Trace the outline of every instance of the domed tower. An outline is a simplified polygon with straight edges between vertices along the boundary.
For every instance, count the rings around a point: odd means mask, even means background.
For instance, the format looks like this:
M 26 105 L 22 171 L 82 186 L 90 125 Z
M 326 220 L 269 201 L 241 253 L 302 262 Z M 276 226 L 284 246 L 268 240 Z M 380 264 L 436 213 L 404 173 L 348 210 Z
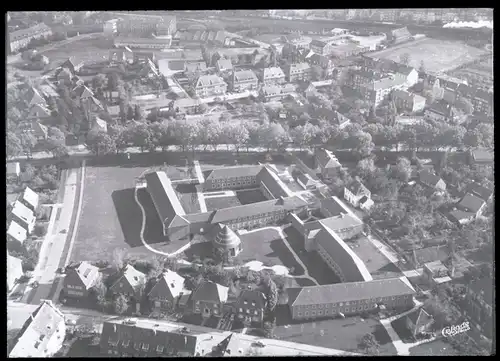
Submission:
M 232 230 L 226 225 L 220 223 L 217 226 L 216 235 L 213 241 L 214 248 L 218 250 L 223 254 L 227 254 L 232 257 L 237 256 L 242 250 L 241 242 L 240 238 L 236 235 L 234 231 Z

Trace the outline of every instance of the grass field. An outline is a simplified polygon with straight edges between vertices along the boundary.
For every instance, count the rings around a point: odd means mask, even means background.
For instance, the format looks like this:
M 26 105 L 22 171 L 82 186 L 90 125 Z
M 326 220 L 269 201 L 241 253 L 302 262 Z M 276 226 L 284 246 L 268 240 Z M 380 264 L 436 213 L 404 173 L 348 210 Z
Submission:
M 236 194 L 239 202 L 243 205 L 248 204 L 265 201 L 267 200 L 260 190 L 261 189 L 251 189 L 249 190 L 245 190 L 237 191 Z
M 447 343 L 439 339 L 434 341 L 415 346 L 410 349 L 410 356 L 458 356 L 459 352 L 453 349 L 450 344 Z
M 396 351 L 387 333 L 378 320 L 370 318 L 364 319 L 362 322 L 360 317 L 352 317 L 344 319 L 327 319 L 301 323 L 291 321 L 287 306 L 278 306 L 276 311 L 277 323 L 275 334 L 279 339 L 286 341 L 310 344 L 316 346 L 338 349 L 353 352 L 359 352 L 358 342 L 365 334 L 373 334 L 380 345 L 379 351 L 381 355 L 396 355 Z
M 218 197 L 215 197 L 205 198 L 205 201 L 208 212 L 209 211 L 217 210 L 227 208 L 233 207 L 241 205 L 239 201 L 237 196 L 222 196 Z
M 197 194 L 195 185 L 191 184 L 179 184 L 175 186 L 175 190 L 178 198 L 186 214 L 198 213 L 201 211 Z
M 423 61 L 428 72 L 444 72 L 449 71 L 461 65 L 472 61 L 487 51 L 469 46 L 461 42 L 454 42 L 427 38 L 422 40 L 418 40 L 414 42 L 408 43 L 381 51 L 368 54 L 366 56 L 384 59 L 388 59 L 399 62 L 401 54 L 410 53 L 410 66 L 418 69 L 422 61 Z
M 301 260 L 308 269 L 309 275 L 313 277 L 321 284 L 330 284 L 339 283 L 340 279 L 328 266 L 315 251 L 309 252 L 304 251 L 304 242 L 299 232 L 292 227 L 287 227 L 284 232 L 290 245 Z

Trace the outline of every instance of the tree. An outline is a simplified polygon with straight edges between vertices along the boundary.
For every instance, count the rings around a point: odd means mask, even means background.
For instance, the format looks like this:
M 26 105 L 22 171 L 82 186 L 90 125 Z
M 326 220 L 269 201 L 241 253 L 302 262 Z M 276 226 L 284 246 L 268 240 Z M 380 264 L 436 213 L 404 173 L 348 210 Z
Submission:
M 139 121 L 143 121 L 145 118 L 145 112 L 143 108 L 138 104 L 137 103 L 134 107 L 134 120 Z
M 454 323 L 457 318 L 450 305 L 444 300 L 439 299 L 438 296 L 432 296 L 424 302 L 424 309 L 428 312 L 433 316 L 434 320 L 433 327 L 438 330 L 441 330 L 442 328 Z
M 358 344 L 359 348 L 363 350 L 366 353 L 370 355 L 378 355 L 380 346 L 374 335 L 370 333 L 362 337 Z
M 411 58 L 411 57 L 409 53 L 404 53 L 400 55 L 400 63 L 407 66 L 410 64 Z
M 130 139 L 133 145 L 140 148 L 142 153 L 144 150 L 144 148 L 150 148 L 152 145 L 152 137 L 149 126 L 143 123 L 139 124 L 133 126 L 130 130 Z
M 123 249 L 115 249 L 113 252 L 113 256 L 111 264 L 115 271 L 119 271 L 124 267 L 125 263 L 124 259 L 125 257 L 125 250 Z
M 293 142 L 300 147 L 301 151 L 304 146 L 310 146 L 318 133 L 318 129 L 310 123 L 305 123 L 305 126 L 298 126 L 292 129 L 291 134 L 290 134 Z
M 398 157 L 397 162 L 394 169 L 395 176 L 399 179 L 404 182 L 408 182 L 411 176 L 412 171 L 411 164 L 410 160 L 404 157 Z
M 150 126 L 151 142 L 155 147 L 160 146 L 164 152 L 171 143 L 172 145 L 172 140 L 169 131 L 168 124 L 163 122 L 159 123 L 155 123 Z
M 119 294 L 114 301 L 114 310 L 117 314 L 121 315 L 127 311 L 129 307 L 130 299 L 126 296 L 123 294 Z
M 14 133 L 9 131 L 7 134 L 6 145 L 6 149 L 7 155 L 11 157 L 15 157 L 21 155 L 23 151 L 23 149 L 20 138 Z
M 96 154 L 98 156 L 104 154 L 109 154 L 116 153 L 116 144 L 113 138 L 103 131 L 94 129 L 87 134 L 87 142 L 86 142 L 88 149 L 90 149 L 92 153 Z
M 266 338 L 272 338 L 274 337 L 275 323 L 276 322 L 271 322 L 267 321 L 263 323 L 263 328 L 265 335 Z
M 200 140 L 202 144 L 212 145 L 215 151 L 217 150 L 217 146 L 221 143 L 221 139 L 223 131 L 223 129 L 220 123 L 217 119 L 208 118 L 202 120 L 200 124 Z
M 108 86 L 108 80 L 105 74 L 98 74 L 92 78 L 92 86 L 94 90 L 103 89 Z
M 101 277 L 99 277 L 99 278 L 92 288 L 90 290 L 90 294 L 97 304 L 101 309 L 101 310 L 105 310 L 106 309 L 108 305 L 108 301 L 106 300 L 107 288 L 103 281 Z
M 372 141 L 372 138 L 370 134 L 362 131 L 360 131 L 353 135 L 354 147 L 353 151 L 361 158 L 368 157 L 371 153 L 374 147 L 374 145 Z
M 470 100 L 462 96 L 458 96 L 455 103 L 455 107 L 466 114 L 466 115 L 470 115 L 474 112 L 474 107 Z
M 270 278 L 267 281 L 267 309 L 272 312 L 275 308 L 277 304 L 278 300 L 278 290 L 276 285 L 274 281 Z
M 311 74 L 313 81 L 318 81 L 322 79 L 323 75 L 323 69 L 319 66 L 317 65 L 313 65 L 311 68 Z
M 426 69 L 425 64 L 423 60 L 421 60 L 419 68 L 419 73 L 421 76 L 425 76 L 426 72 Z
M 368 178 L 368 177 L 373 175 L 376 169 L 376 167 L 374 163 L 374 158 L 370 157 L 371 158 L 365 158 L 360 160 L 357 165 L 357 173 L 364 179 Z

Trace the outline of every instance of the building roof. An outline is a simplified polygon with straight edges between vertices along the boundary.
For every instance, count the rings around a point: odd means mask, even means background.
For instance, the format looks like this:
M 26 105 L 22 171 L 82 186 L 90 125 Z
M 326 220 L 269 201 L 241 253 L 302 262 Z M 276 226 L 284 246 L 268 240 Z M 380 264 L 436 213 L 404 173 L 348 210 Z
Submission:
M 414 311 L 407 315 L 408 319 L 410 319 L 414 326 L 415 325 L 417 329 L 419 326 L 426 325 L 433 322 L 434 321 L 433 317 L 422 308 L 421 308 Z
M 444 101 L 437 101 L 427 106 L 426 111 L 432 112 L 443 116 L 448 117 L 452 114 L 452 106 L 448 103 Z
M 6 174 L 9 175 L 18 175 L 20 172 L 20 166 L 19 162 L 10 162 L 6 164 Z
M 259 165 L 247 165 L 245 166 L 238 166 L 219 168 L 213 169 L 207 172 L 205 176 L 205 180 L 210 180 L 228 178 L 249 176 L 254 177 L 258 175 L 263 168 L 263 166 Z
M 186 67 L 186 62 L 183 60 L 175 60 L 163 59 L 159 59 L 158 62 L 158 67 L 161 74 L 166 75 L 170 75 L 171 72 L 181 71 L 185 71 Z
M 490 306 L 492 306 L 493 300 L 493 295 L 494 283 L 492 279 L 487 277 L 472 281 L 468 286 L 469 289 L 473 291 L 477 295 L 481 295 L 484 301 Z
M 47 104 L 45 99 L 41 96 L 38 90 L 32 87 L 31 86 L 28 90 L 27 95 L 27 99 L 29 103 L 29 107 L 30 106 L 37 104 L 47 105 L 45 104 Z
M 13 214 L 24 221 L 29 224 L 31 223 L 34 217 L 34 215 L 32 211 L 19 201 L 16 201 L 13 208 L 12 213 Z
M 412 258 L 416 261 L 418 265 L 423 265 L 423 264 L 439 260 L 442 261 L 446 260 L 450 255 L 450 249 L 448 245 L 437 245 L 439 246 L 434 246 L 417 249 L 410 251 Z
M 78 97 L 83 99 L 91 97 L 94 97 L 94 94 L 87 86 L 83 85 L 79 85 L 73 89 L 73 91 Z
M 267 166 L 264 166 L 257 176 L 257 179 L 262 182 L 271 195 L 276 198 L 283 197 L 290 197 L 294 195 L 294 194 L 288 187 L 279 177 L 274 171 Z
M 185 212 L 174 190 L 170 180 L 167 176 L 165 172 L 161 171 L 159 172 L 152 172 L 145 175 L 145 177 L 147 184 L 147 189 L 152 199 L 159 216 L 163 223 L 171 222 L 176 215 L 184 216 Z
M 297 178 L 297 181 L 299 181 L 306 187 L 312 185 L 313 185 L 316 183 L 309 174 L 305 173 L 300 173 Z
M 83 260 L 78 266 L 68 272 L 73 272 L 81 281 L 87 290 L 91 288 L 95 283 L 99 277 L 99 268 Z
M 42 124 L 38 121 L 34 121 L 32 124 L 32 130 L 34 131 L 35 135 L 35 136 L 47 138 L 48 136 L 48 127 Z
M 472 220 L 475 216 L 475 214 L 470 212 L 466 212 L 461 210 L 454 210 L 448 213 L 448 214 L 451 219 L 459 223 L 463 223 Z
M 347 211 L 344 207 L 339 201 L 337 197 L 330 197 L 328 198 L 320 199 L 320 205 L 321 210 L 327 211 L 331 216 L 337 216 L 342 214 L 343 213 L 347 213 Z
M 173 299 L 177 298 L 182 294 L 187 294 L 192 292 L 185 289 L 184 285 L 185 279 L 181 276 L 175 272 L 170 270 L 167 270 L 158 277 L 156 284 L 153 287 L 148 295 L 150 298 Z
M 9 254 L 7 254 L 7 283 L 8 289 L 12 289 L 16 280 L 22 277 L 23 273 L 22 264 L 22 260 L 18 258 L 14 257 Z
M 229 288 L 213 282 L 209 281 L 203 281 L 196 289 L 192 294 L 191 300 L 196 301 L 205 301 L 217 303 L 224 303 L 227 301 L 228 297 Z
M 295 88 L 290 84 L 285 84 L 284 86 L 270 85 L 264 85 L 261 89 L 261 91 L 264 95 L 269 96 L 283 94 L 287 94 L 291 93 L 295 91 Z
M 422 169 L 418 174 L 420 182 L 425 185 L 431 187 L 436 187 L 438 183 L 438 182 L 442 181 L 442 179 L 430 171 L 426 169 Z
M 414 295 L 415 291 L 405 276 L 400 278 L 382 279 L 359 282 L 340 283 L 328 285 L 314 286 L 299 288 L 291 288 L 287 289 L 289 300 L 289 305 L 294 306 L 321 304 L 327 304 L 376 298 L 409 295 Z
M 240 238 L 236 234 L 233 230 L 232 230 L 226 225 L 219 223 L 216 227 L 217 234 L 214 239 L 214 243 L 216 247 L 221 248 L 227 249 L 236 248 L 241 242 Z
M 64 323 L 64 315 L 53 305 L 51 301 L 44 300 L 41 304 L 32 314 L 25 323 L 15 340 L 15 343 L 8 357 L 47 357 L 47 350 L 49 343 L 52 343 L 54 337 L 61 337 L 63 340 L 65 336 L 65 330 L 59 326 Z
M 257 290 L 253 290 L 246 289 L 242 290 L 237 299 L 236 303 L 236 307 L 239 307 L 239 305 L 244 305 L 245 301 L 250 304 L 255 303 L 255 307 L 262 309 L 266 307 L 266 298 L 263 293 Z
M 436 260 L 436 261 L 425 263 L 424 266 L 432 272 L 448 271 L 447 267 L 445 266 L 441 260 Z
M 40 34 L 42 33 L 51 31 L 51 30 L 47 25 L 43 23 L 39 23 L 26 29 L 17 30 L 9 33 L 9 39 L 11 42 L 15 40 L 20 40 L 31 36 Z
M 205 62 L 201 61 L 196 61 L 198 62 L 190 62 L 186 63 L 186 71 L 189 72 L 199 72 L 197 71 L 203 72 L 207 70 L 207 67 Z
M 146 275 L 136 269 L 132 265 L 128 264 L 121 270 L 121 276 L 117 280 L 112 286 L 113 289 L 117 283 L 118 284 L 124 280 L 127 282 L 134 291 L 137 291 L 138 287 L 142 285 L 146 282 Z
M 228 208 L 221 209 L 214 211 L 210 224 L 221 223 L 227 223 L 241 218 L 269 213 L 283 210 L 288 212 L 307 205 L 307 202 L 297 196 L 289 197 L 254 203 Z
M 51 111 L 42 103 L 38 103 L 33 105 L 32 105 L 29 111 L 29 116 L 32 117 L 50 117 L 51 115 Z
M 493 162 L 494 160 L 494 153 L 491 151 L 487 149 L 476 149 L 471 152 L 474 161 L 479 162 Z
M 257 77 L 253 71 L 251 70 L 241 70 L 237 71 L 233 71 L 233 81 L 236 82 L 256 81 L 258 81 Z
M 106 121 L 102 119 L 97 116 L 96 115 L 93 119 L 93 126 L 102 131 L 106 132 L 107 130 L 107 123 Z
M 39 200 L 39 195 L 28 187 L 27 186 L 24 190 L 23 194 L 22 199 L 30 205 L 35 209 L 37 208 Z
M 355 227 L 363 224 L 359 219 L 349 214 L 343 214 L 334 216 L 320 220 L 321 223 L 333 231 Z
M 217 68 L 222 71 L 225 70 L 231 70 L 234 68 L 230 59 L 219 59 L 217 62 Z
M 309 64 L 304 62 L 305 63 L 298 63 L 290 64 L 289 67 L 289 71 L 293 71 L 291 70 L 297 71 L 301 71 L 301 72 L 310 70 L 310 68 L 311 68 Z
M 263 79 L 265 80 L 279 78 L 284 78 L 285 76 L 284 72 L 283 71 L 280 67 L 268 67 L 270 68 L 265 68 L 263 71 Z
M 458 204 L 459 207 L 463 210 L 468 211 L 473 213 L 477 213 L 484 204 L 486 202 L 480 198 L 472 194 L 468 193 L 467 193 Z
M 328 45 L 326 42 L 315 39 L 313 39 L 310 43 L 311 46 L 324 47 Z
M 393 97 L 399 98 L 405 101 L 411 102 L 413 103 L 424 102 L 427 100 L 423 97 L 403 90 L 397 89 L 395 89 L 393 93 Z
M 10 223 L 7 233 L 7 235 L 12 237 L 12 238 L 21 243 L 23 243 L 25 239 L 26 241 L 27 235 L 27 230 L 18 224 L 16 221 L 12 220 Z
M 352 193 L 357 196 L 368 195 L 370 194 L 370 191 L 358 180 L 354 180 L 352 184 L 347 187 L 346 188 Z
M 470 193 L 477 196 L 485 201 L 487 201 L 492 195 L 494 191 L 491 189 L 487 188 L 476 182 L 473 182 L 469 184 L 467 188 Z
M 338 160 L 336 156 L 330 151 L 326 149 L 322 148 L 317 151 L 316 156 L 318 163 L 324 168 L 336 168 L 341 167 L 341 165 Z
M 362 86 L 374 90 L 378 90 L 392 88 L 403 84 L 405 81 L 403 78 L 387 76 L 385 77 L 377 80 L 371 81 L 365 84 L 362 84 Z
M 218 85 L 226 85 L 226 84 L 222 78 L 216 75 L 204 75 L 199 77 L 196 83 L 196 88 L 200 88 L 209 86 Z
M 174 101 L 174 107 L 179 108 L 195 107 L 200 105 L 201 104 L 201 100 L 200 99 L 188 98 L 179 98 Z

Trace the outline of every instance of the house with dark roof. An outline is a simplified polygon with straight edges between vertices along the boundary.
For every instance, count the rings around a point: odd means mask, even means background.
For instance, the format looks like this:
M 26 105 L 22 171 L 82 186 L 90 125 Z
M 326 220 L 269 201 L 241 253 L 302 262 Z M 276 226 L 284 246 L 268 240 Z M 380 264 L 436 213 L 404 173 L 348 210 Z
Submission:
M 465 303 L 463 309 L 464 312 L 468 319 L 472 321 L 472 325 L 483 334 L 487 337 L 491 338 L 493 334 L 494 326 L 493 304 L 494 298 L 494 282 L 490 277 L 486 277 L 472 281 L 466 285 Z
M 42 120 L 48 118 L 50 118 L 52 115 L 51 111 L 48 108 L 48 107 L 43 104 L 34 104 L 30 109 L 27 118 L 29 119 L 33 119 Z
M 231 60 L 229 59 L 218 59 L 216 63 L 216 68 L 219 73 L 230 71 L 234 70 L 233 69 L 233 66 Z
M 423 267 L 426 263 L 438 261 L 444 262 L 450 257 L 451 251 L 448 245 L 436 245 L 438 246 L 433 246 L 416 249 L 413 249 L 410 251 L 405 252 L 405 257 L 412 263 L 413 267 L 418 268 Z
M 356 282 L 338 283 L 336 284 L 287 289 L 288 297 L 288 305 L 293 320 L 304 320 L 328 317 L 349 316 L 353 316 L 362 313 L 377 311 L 382 308 L 389 309 L 407 308 L 413 306 L 413 296 L 417 293 L 406 277 L 399 278 L 381 279 L 376 280 Z
M 183 305 L 181 301 L 187 299 L 191 293 L 191 291 L 186 289 L 184 284 L 185 280 L 184 278 L 175 272 L 170 270 L 166 270 L 160 275 L 158 277 L 155 284 L 152 288 L 148 295 L 148 298 L 151 302 L 154 308 L 158 310 L 165 309 L 174 309 L 175 307 Z
M 436 101 L 425 108 L 424 113 L 424 118 L 435 121 L 452 122 L 455 120 L 455 117 L 452 105 L 444 101 Z
M 446 189 L 446 183 L 438 176 L 432 172 L 426 169 L 422 170 L 418 173 L 418 179 L 421 184 L 427 187 L 429 187 L 433 189 L 441 191 L 445 191 Z
M 371 199 L 371 193 L 359 180 L 355 180 L 351 185 L 344 187 L 344 199 L 348 201 L 352 205 L 355 207 L 359 206 L 361 198 L 366 197 Z
M 280 67 L 269 67 L 262 70 L 260 79 L 261 81 L 264 85 L 270 85 L 283 84 L 285 81 L 285 75 L 283 71 Z
M 309 56 L 306 59 L 310 65 L 314 65 L 319 66 L 325 71 L 325 75 L 329 76 L 332 75 L 333 71 L 335 67 L 333 61 L 326 56 L 315 53 L 314 53 Z
M 333 152 L 324 148 L 316 149 L 315 156 L 315 164 L 317 168 L 317 173 L 321 175 L 324 179 L 332 178 L 337 176 L 340 169 L 342 167 L 336 156 L 333 153 Z
M 458 209 L 463 211 L 473 213 L 475 217 L 479 217 L 482 213 L 483 212 L 486 205 L 486 202 L 480 198 L 470 193 L 467 193 L 461 200 L 457 205 Z
M 282 86 L 274 85 L 264 85 L 261 89 L 259 94 L 261 99 L 267 102 L 281 100 L 292 94 L 295 90 L 295 87 L 291 84 L 286 84 Z
M 314 39 L 309 43 L 310 50 L 317 54 L 322 55 L 329 55 L 332 53 L 333 47 L 330 43 L 322 41 L 315 39 Z
M 64 283 L 63 288 L 64 293 L 67 297 L 76 298 L 85 298 L 89 296 L 89 292 L 92 287 L 97 283 L 100 278 L 100 273 L 98 268 L 85 261 L 80 263 L 77 267 L 72 268 L 68 270 L 64 279 Z
M 9 254 L 7 254 L 7 290 L 10 291 L 15 287 L 17 280 L 18 280 L 23 276 L 22 261 L 21 259 L 14 257 Z
M 196 95 L 203 98 L 204 97 L 214 96 L 221 95 L 225 94 L 227 90 L 227 85 L 222 78 L 216 75 L 203 75 L 198 78 L 196 82 L 194 87 Z
M 471 182 L 467 187 L 467 191 L 472 194 L 480 198 L 486 202 L 488 202 L 491 198 L 494 192 L 494 186 L 492 185 L 485 186 L 480 184 L 477 182 Z
M 34 121 L 30 124 L 30 128 L 26 131 L 28 131 L 33 134 L 35 138 L 39 141 L 42 141 L 47 140 L 48 136 L 48 128 L 46 125 L 42 124 L 37 120 L 35 121 Z
M 133 298 L 138 302 L 141 298 L 144 287 L 146 280 L 146 275 L 136 269 L 132 265 L 128 264 L 120 271 L 120 273 L 118 278 L 115 282 L 110 288 L 110 291 L 114 294 L 121 295 L 125 295 Z
M 250 324 L 262 325 L 264 314 L 267 302 L 265 297 L 263 293 L 257 290 L 242 290 L 233 306 L 234 312 L 237 318 L 243 322 L 247 322 Z
M 233 91 L 237 92 L 241 92 L 247 90 L 253 90 L 257 88 L 258 84 L 258 78 L 252 70 L 238 70 L 233 72 L 230 84 Z
M 191 301 L 193 305 L 193 313 L 200 314 L 204 317 L 209 317 L 212 315 L 220 318 L 223 314 L 223 307 L 228 299 L 229 288 L 210 281 L 203 281 L 193 292 L 191 296 Z
M 469 100 L 472 104 L 475 112 L 485 114 L 489 116 L 493 116 L 494 97 L 492 92 L 481 89 L 476 88 L 465 84 L 460 84 L 457 88 L 457 93 Z
M 26 230 L 30 234 L 32 233 L 35 225 L 36 218 L 32 210 L 27 207 L 18 199 L 14 204 L 13 208 L 10 215 L 10 219 L 18 224 Z
M 14 340 L 14 344 L 8 352 L 9 358 L 27 358 L 31 357 L 40 358 L 44 358 L 51 357 L 59 351 L 65 339 L 66 333 L 65 319 L 60 310 L 55 307 L 51 301 L 43 300 L 40 305 L 30 316 L 24 324 L 21 330 Z
M 286 78 L 286 81 L 291 82 L 295 82 L 299 80 L 305 81 L 310 80 L 312 75 L 311 68 L 309 64 L 304 62 L 305 63 L 296 63 L 287 65 L 284 70 Z
M 207 71 L 207 67 L 205 62 L 203 61 L 198 61 L 194 62 L 187 62 L 186 65 L 186 70 L 184 71 L 193 73 L 198 72 L 203 72 Z
M 449 275 L 451 273 L 441 260 L 425 263 L 423 269 L 423 277 L 426 278 L 428 283 L 433 287 L 440 284 L 451 281 L 451 277 Z
M 394 101 L 397 108 L 405 111 L 414 112 L 419 112 L 425 108 L 426 100 L 425 98 L 419 95 L 415 94 L 399 89 L 395 89 L 392 93 L 392 98 Z
M 477 167 L 486 166 L 492 166 L 494 163 L 494 153 L 492 150 L 488 149 L 473 149 L 475 150 L 470 150 L 468 156 L 468 160 L 469 164 Z
M 414 338 L 420 334 L 428 332 L 434 322 L 434 319 L 428 312 L 427 313 L 423 307 L 412 312 L 406 316 L 406 325 L 409 330 Z

